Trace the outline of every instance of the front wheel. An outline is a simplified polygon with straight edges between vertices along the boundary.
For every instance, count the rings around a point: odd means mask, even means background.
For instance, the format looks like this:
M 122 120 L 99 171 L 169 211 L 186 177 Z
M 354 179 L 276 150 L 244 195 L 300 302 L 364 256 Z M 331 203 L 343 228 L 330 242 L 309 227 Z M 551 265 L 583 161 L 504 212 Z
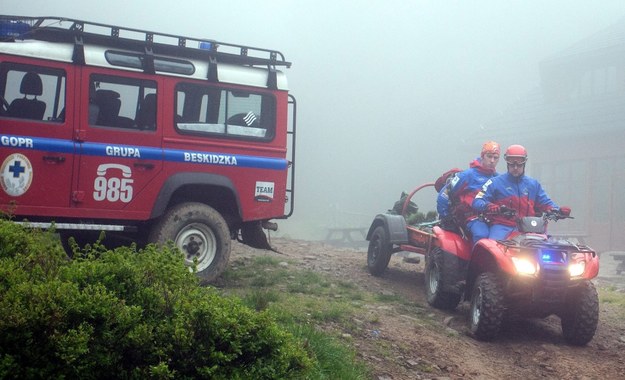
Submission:
M 392 246 L 390 243 L 384 226 L 377 226 L 372 233 L 369 243 L 367 255 L 367 265 L 370 273 L 375 276 L 379 276 L 383 274 L 387 267 L 392 253 Z
M 173 241 L 174 245 L 184 254 L 185 264 L 191 267 L 196 265 L 197 274 L 202 282 L 209 282 L 214 280 L 222 274 L 228 264 L 231 248 L 231 240 L 228 226 L 221 214 L 214 209 L 202 203 L 189 202 L 175 206 L 166 213 L 152 229 L 148 242 L 164 244 L 168 241 Z
M 494 273 L 487 272 L 479 275 L 474 284 L 471 297 L 470 318 L 470 332 L 479 340 L 487 341 L 492 339 L 498 335 L 504 315 L 504 293 L 502 285 L 499 279 Z
M 444 270 L 443 259 L 443 253 L 439 248 L 435 248 L 428 256 L 426 259 L 425 274 L 424 272 L 426 297 L 428 303 L 432 306 L 441 309 L 448 310 L 452 310 L 456 308 L 460 301 L 461 295 L 458 293 L 454 293 L 443 290 L 446 274 Z
M 586 281 L 579 287 L 572 291 L 568 297 L 565 312 L 560 316 L 563 335 L 567 343 L 578 346 L 584 346 L 593 338 L 598 324 L 599 312 L 599 304 L 597 292 L 592 282 Z

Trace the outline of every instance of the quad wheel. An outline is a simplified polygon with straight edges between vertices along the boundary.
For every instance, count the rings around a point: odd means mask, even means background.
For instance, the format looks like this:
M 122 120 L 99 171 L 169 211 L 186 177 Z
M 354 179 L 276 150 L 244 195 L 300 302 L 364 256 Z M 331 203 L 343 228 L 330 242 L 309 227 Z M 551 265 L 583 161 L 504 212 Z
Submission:
M 375 276 L 381 276 L 387 268 L 392 252 L 392 246 L 390 243 L 384 226 L 377 226 L 372 233 L 369 243 L 367 255 L 367 265 L 370 273 Z
M 426 259 L 425 274 L 425 286 L 427 302 L 432 306 L 440 309 L 449 310 L 455 309 L 460 301 L 461 295 L 457 293 L 450 292 L 442 290 L 445 282 L 445 273 L 443 263 L 443 252 L 438 247 L 430 253 Z
M 487 341 L 491 340 L 497 336 L 500 330 L 504 314 L 504 294 L 502 285 L 500 281 L 494 273 L 486 272 L 479 275 L 474 284 L 471 297 L 470 314 L 470 332 L 479 340 Z
M 584 346 L 593 338 L 598 324 L 599 310 L 598 294 L 592 282 L 586 280 L 582 285 L 575 289 L 568 295 L 565 310 L 560 316 L 563 335 L 567 343 L 578 346 Z
M 197 274 L 202 282 L 210 282 L 219 277 L 226 267 L 229 259 L 231 248 L 231 242 L 229 228 L 223 217 L 214 209 L 202 203 L 190 202 L 177 205 L 170 209 L 166 213 L 152 229 L 148 239 L 150 242 L 162 244 L 172 240 L 174 245 L 183 253 L 186 265 L 191 267 L 196 265 Z

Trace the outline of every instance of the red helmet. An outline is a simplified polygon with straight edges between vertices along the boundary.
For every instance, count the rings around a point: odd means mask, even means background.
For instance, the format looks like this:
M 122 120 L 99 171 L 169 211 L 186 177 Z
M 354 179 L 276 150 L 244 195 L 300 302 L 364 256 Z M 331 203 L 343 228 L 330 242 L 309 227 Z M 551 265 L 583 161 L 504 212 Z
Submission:
M 527 160 L 527 152 L 525 148 L 523 146 L 519 145 L 512 145 L 507 148 L 507 149 L 504 155 L 504 158 L 508 163 L 510 158 L 522 158 L 522 163 L 525 163 Z
M 483 144 L 481 154 L 482 156 L 487 153 L 500 154 L 500 147 L 498 143 L 493 141 L 488 141 Z

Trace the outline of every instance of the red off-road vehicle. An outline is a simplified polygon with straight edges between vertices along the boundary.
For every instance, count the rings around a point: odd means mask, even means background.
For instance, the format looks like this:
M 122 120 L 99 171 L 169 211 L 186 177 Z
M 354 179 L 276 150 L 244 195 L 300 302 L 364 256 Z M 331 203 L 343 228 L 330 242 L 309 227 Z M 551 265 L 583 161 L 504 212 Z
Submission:
M 204 281 L 216 278 L 227 265 L 233 238 L 254 247 L 270 248 L 263 230 L 277 228 L 272 219 L 288 218 L 293 210 L 295 119 L 295 100 L 289 93 L 284 69 L 291 65 L 279 51 L 58 17 L 30 17 L 0 16 L 0 209 L 18 222 L 28 219 L 29 225 L 46 228 L 54 223 L 64 242 L 71 236 L 82 242 L 94 241 L 102 230 L 108 238 L 144 243 L 173 241 Z
M 547 222 L 565 218 L 556 212 L 537 217 L 528 217 L 518 220 L 518 231 L 513 232 L 506 240 L 496 241 L 488 239 L 481 239 L 473 249 L 465 231 L 457 226 L 451 230 L 442 229 L 439 221 L 407 226 L 405 219 L 405 211 L 415 193 L 434 184 L 429 183 L 418 187 L 404 199 L 402 215 L 388 213 L 375 216 L 367 235 L 369 242 L 367 261 L 369 271 L 377 277 L 384 272 L 393 253 L 401 251 L 414 252 L 425 255 L 425 288 L 428 303 L 436 308 L 452 310 L 463 300 L 470 301 L 470 330 L 478 340 L 490 340 L 498 335 L 504 318 L 514 315 L 527 318 L 542 318 L 554 314 L 560 317 L 563 335 L 567 342 L 574 345 L 585 345 L 593 338 L 598 322 L 598 295 L 591 280 L 598 275 L 599 263 L 598 255 L 589 247 L 546 235 Z

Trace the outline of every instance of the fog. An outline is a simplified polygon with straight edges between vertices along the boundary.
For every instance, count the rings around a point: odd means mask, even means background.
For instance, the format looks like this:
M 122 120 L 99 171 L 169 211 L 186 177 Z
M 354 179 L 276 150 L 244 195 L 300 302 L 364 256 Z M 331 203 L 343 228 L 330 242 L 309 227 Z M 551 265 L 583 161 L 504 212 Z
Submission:
M 570 0 L 536 1 L 361 1 L 214 0 L 208 1 L 142 1 L 112 0 L 101 2 L 3 0 L 2 14 L 35 16 L 59 16 L 279 50 L 294 64 L 287 71 L 290 90 L 298 103 L 295 212 L 289 220 L 279 222 L 279 234 L 297 238 L 318 239 L 323 237 L 327 226 L 366 226 L 375 214 L 390 208 L 402 190 L 409 191 L 418 184 L 431 181 L 451 167 L 465 167 L 479 152 L 479 145 L 466 145 L 483 125 L 540 84 L 539 63 L 577 42 L 614 24 L 625 16 L 625 2 L 621 0 L 581 1 Z M 499 141 L 504 146 L 517 141 Z M 506 170 L 501 161 L 498 170 Z M 421 205 L 423 210 L 433 205 Z

